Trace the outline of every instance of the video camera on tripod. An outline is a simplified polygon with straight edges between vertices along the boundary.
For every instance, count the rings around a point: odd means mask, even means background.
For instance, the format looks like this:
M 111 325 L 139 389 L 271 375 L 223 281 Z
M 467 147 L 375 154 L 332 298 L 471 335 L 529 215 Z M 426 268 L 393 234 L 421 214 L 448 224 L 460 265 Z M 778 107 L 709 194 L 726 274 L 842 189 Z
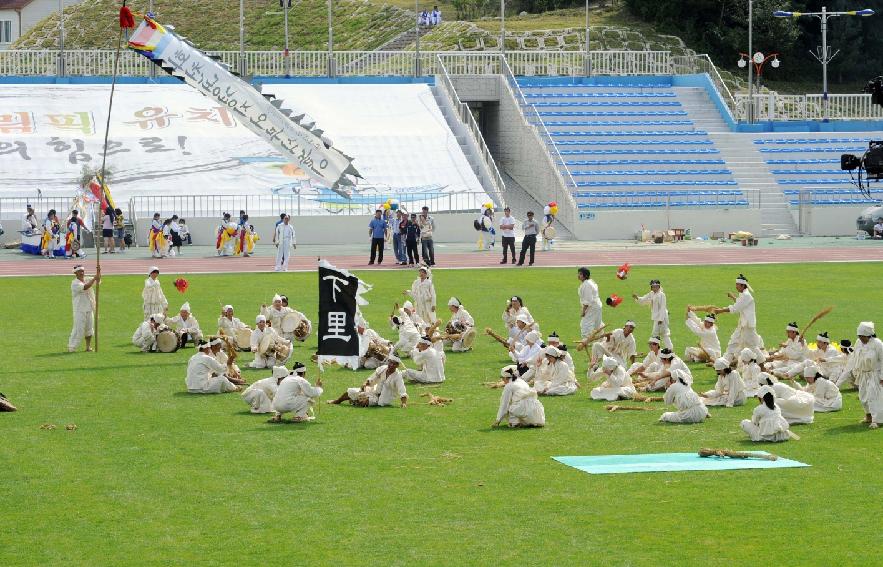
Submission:
M 861 157 L 853 154 L 841 154 L 841 170 L 846 171 L 853 171 L 857 170 L 857 179 L 853 179 L 859 189 L 865 192 L 869 191 L 868 181 L 880 181 L 883 177 L 883 141 L 870 141 L 868 149 Z

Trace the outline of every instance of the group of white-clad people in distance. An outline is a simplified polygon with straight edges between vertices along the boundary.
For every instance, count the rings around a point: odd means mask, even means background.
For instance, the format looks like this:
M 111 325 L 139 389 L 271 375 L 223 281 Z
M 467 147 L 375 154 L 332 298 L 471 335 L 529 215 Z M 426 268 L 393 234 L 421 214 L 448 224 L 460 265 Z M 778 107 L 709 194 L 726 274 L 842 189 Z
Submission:
M 760 400 L 751 418 L 741 422 L 742 429 L 753 441 L 783 441 L 793 437 L 789 425 L 812 423 L 816 412 L 839 411 L 843 405 L 840 389 L 855 385 L 870 429 L 883 420 L 883 343 L 876 336 L 873 322 L 860 322 L 855 343 L 843 339 L 837 349 L 825 331 L 815 335 L 815 348 L 810 348 L 795 322 L 785 326 L 786 340 L 769 352 L 756 329 L 755 303 L 746 276 L 738 275 L 731 306 L 688 306 L 684 323 L 696 339 L 696 345 L 685 347 L 683 360 L 673 350 L 666 296 L 658 279 L 650 282 L 650 292 L 633 300 L 650 308 L 652 331 L 643 360 L 637 360 L 634 320 L 609 332 L 603 322 L 600 293 L 587 268 L 578 268 L 581 340 L 576 350 L 589 350 L 588 376 L 591 399 L 610 401 L 633 399 L 641 392 L 664 391 L 663 401 L 677 410 L 661 414 L 661 422 L 698 423 L 709 417 L 707 406 L 739 407 L 751 396 Z M 288 306 L 287 297 L 276 295 L 270 305 L 263 305 L 252 329 L 235 317 L 232 305 L 224 305 L 215 336 L 205 336 L 186 302 L 175 317 L 167 317 L 168 304 L 158 278 L 160 270 L 151 267 L 142 295 L 144 320 L 133 335 L 133 344 L 145 352 L 158 350 L 158 334 L 173 332 L 179 345 L 192 340 L 200 350 L 188 363 L 186 386 L 193 393 L 239 392 L 246 384 L 235 361 L 241 349 L 255 354 L 250 369 L 270 369 L 273 375 L 249 385 L 242 394 L 254 413 L 275 413 L 274 420 L 291 411 L 295 422 L 312 419 L 311 407 L 322 393 L 321 380 L 312 387 L 306 380 L 306 365 L 297 362 L 290 372 L 284 365 L 292 357 L 294 343 L 308 338 L 313 325 L 304 314 Z M 449 321 L 442 326 L 430 267 L 421 265 L 401 307 L 397 303 L 388 321 L 399 337 L 395 342 L 383 338 L 358 311 L 356 321 L 359 346 L 357 369 L 373 370 L 361 386 L 350 388 L 328 403 L 350 403 L 357 406 L 407 405 L 406 381 L 435 385 L 445 381 L 446 348 L 454 352 L 469 352 L 476 337 L 475 320 L 456 296 L 448 300 Z M 571 353 L 554 332 L 543 341 L 539 325 L 518 295 L 509 299 L 502 314 L 507 336 L 496 336 L 505 346 L 512 363 L 501 370 L 502 397 L 494 426 L 506 421 L 510 427 L 536 427 L 545 425 L 545 410 L 538 397 L 574 395 L 580 387 Z M 76 266 L 72 289 L 75 322 L 68 348 L 73 352 L 84 338 L 89 346 L 95 277 L 87 281 L 82 266 Z M 692 389 L 693 376 L 686 362 L 707 363 L 718 374 L 714 388 L 699 394 Z M 738 314 L 738 322 L 724 350 L 717 336 L 717 315 Z M 416 368 L 405 370 L 401 358 L 411 358 Z

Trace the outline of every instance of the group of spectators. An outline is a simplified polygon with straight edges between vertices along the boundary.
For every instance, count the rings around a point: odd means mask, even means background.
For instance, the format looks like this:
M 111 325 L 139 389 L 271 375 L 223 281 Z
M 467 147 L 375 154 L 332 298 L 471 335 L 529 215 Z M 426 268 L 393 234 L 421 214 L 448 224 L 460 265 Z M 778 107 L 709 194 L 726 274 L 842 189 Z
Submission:
M 369 265 L 382 264 L 385 244 L 388 240 L 392 242 L 393 251 L 398 265 L 413 265 L 421 263 L 421 253 L 424 263 L 429 266 L 435 265 L 433 234 L 435 230 L 435 222 L 433 217 L 429 215 L 429 207 L 423 206 L 420 215 L 413 213 L 409 214 L 404 210 L 400 208 L 394 211 L 390 209 L 376 209 L 374 218 L 369 222 L 369 234 L 371 238 L 371 247 Z
M 421 11 L 418 17 L 418 22 L 420 26 L 427 27 L 431 27 L 439 25 L 442 20 L 442 16 L 438 6 L 434 6 L 432 10 L 430 11 L 425 10 Z

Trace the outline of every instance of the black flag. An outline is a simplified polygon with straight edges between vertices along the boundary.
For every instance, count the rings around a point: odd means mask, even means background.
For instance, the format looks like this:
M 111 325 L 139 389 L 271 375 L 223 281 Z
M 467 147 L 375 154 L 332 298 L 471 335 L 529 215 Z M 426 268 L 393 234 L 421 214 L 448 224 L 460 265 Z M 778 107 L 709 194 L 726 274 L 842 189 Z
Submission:
M 328 360 L 338 357 L 354 357 L 358 360 L 359 350 L 359 338 L 356 330 L 355 319 L 357 308 L 357 296 L 359 289 L 359 281 L 357 277 L 346 272 L 338 270 L 327 264 L 319 267 L 319 342 L 318 355 Z

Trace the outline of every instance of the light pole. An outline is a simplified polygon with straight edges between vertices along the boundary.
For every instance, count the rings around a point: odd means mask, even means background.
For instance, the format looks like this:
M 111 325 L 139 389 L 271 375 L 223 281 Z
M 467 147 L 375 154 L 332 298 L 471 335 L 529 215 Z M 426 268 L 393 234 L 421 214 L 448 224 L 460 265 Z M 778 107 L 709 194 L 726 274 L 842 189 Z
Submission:
M 823 120 L 828 120 L 828 95 L 827 64 L 839 53 L 839 49 L 832 54 L 827 44 L 827 23 L 829 18 L 841 16 L 858 16 L 867 17 L 875 14 L 874 10 L 870 9 L 855 10 L 851 11 L 828 12 L 826 7 L 822 7 L 822 12 L 791 12 L 778 10 L 772 13 L 775 17 L 786 18 L 798 18 L 802 16 L 807 16 L 819 18 L 821 24 L 822 44 L 821 48 L 816 51 L 810 53 L 822 64 L 823 74 Z
M 752 66 L 754 68 L 758 92 L 760 90 L 763 67 L 769 62 L 773 68 L 778 68 L 781 62 L 778 58 L 779 53 L 772 53 L 766 56 L 761 52 L 756 52 L 752 57 L 745 53 L 740 53 L 740 58 L 737 63 L 738 67 L 743 68 L 748 67 L 750 75 Z M 749 61 L 751 64 L 749 67 Z
M 753 123 L 753 110 L 754 106 L 753 95 L 753 79 L 750 67 L 748 70 L 748 96 L 747 119 L 747 123 L 749 124 Z M 753 52 L 753 0 L 748 0 L 748 54 Z
M 589 18 L 589 0 L 586 0 L 585 9 L 585 74 L 587 77 L 592 75 L 592 65 L 590 51 L 590 41 Z
M 239 21 L 240 48 L 239 65 L 239 76 L 245 81 L 247 68 L 245 60 L 245 19 L 244 0 L 240 0 Z
M 418 77 L 421 75 L 420 62 L 420 21 L 419 0 L 415 0 L 415 21 L 416 43 L 415 48 L 416 52 L 415 57 L 415 76 Z
M 65 31 L 64 27 L 63 0 L 59 0 L 59 35 L 58 44 L 59 50 L 57 66 L 57 76 L 65 76 L 64 44 L 64 39 Z
M 285 6 L 285 0 L 280 0 L 280 6 L 283 10 L 284 18 L 284 51 L 285 73 L 285 78 L 290 78 L 291 74 L 291 67 L 289 47 L 289 12 L 292 6 L 291 0 L 287 0 L 287 6 Z
M 501 17 L 500 40 L 500 51 L 505 57 L 505 0 L 500 0 L 500 13 Z
M 328 37 L 328 73 L 329 77 L 335 76 L 335 70 L 333 50 L 333 0 L 327 0 Z

